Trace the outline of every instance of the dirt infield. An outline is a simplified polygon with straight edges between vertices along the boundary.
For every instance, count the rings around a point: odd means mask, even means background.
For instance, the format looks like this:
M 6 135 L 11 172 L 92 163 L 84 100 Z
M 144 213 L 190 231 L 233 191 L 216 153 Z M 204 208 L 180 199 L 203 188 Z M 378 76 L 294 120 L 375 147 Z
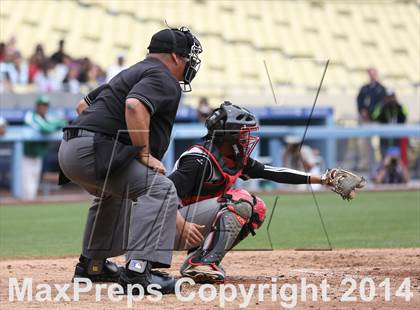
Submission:
M 247 309 L 283 309 L 282 305 L 293 304 L 283 298 L 289 295 L 280 295 L 285 283 L 297 284 L 297 303 L 294 309 L 420 309 L 420 249 L 359 249 L 357 250 L 309 251 L 244 251 L 229 253 L 223 262 L 229 276 L 226 283 L 232 284 L 237 288 L 238 296 L 235 302 L 226 301 L 225 308 L 236 309 L 246 301 L 241 294 L 241 286 L 248 293 L 252 285 L 256 283 Z M 33 277 L 33 295 L 35 300 L 36 285 L 41 283 L 54 284 L 69 283 L 77 257 L 70 258 L 44 259 L 17 259 L 0 261 L 1 282 L 0 287 L 0 308 L 9 309 L 43 308 L 56 309 L 123 309 L 128 307 L 126 298 L 118 302 L 109 301 L 106 289 L 102 290 L 101 301 L 95 302 L 95 290 L 80 295 L 80 301 L 40 302 L 9 302 L 9 278 L 17 278 L 21 286 L 23 278 Z M 182 291 L 183 296 L 195 292 L 196 298 L 189 302 L 181 302 L 174 296 L 164 296 L 161 301 L 135 300 L 132 308 L 143 309 L 216 309 L 220 307 L 220 293 L 223 286 L 216 286 L 217 298 L 207 303 L 200 300 L 198 294 L 200 285 L 188 286 Z M 405 278 L 410 278 L 411 284 L 410 290 L 413 296 L 409 302 L 394 295 Z M 358 287 L 349 295 L 358 301 L 345 301 L 341 300 L 351 284 L 341 282 L 347 277 L 352 277 Z M 309 283 L 317 285 L 317 302 L 312 301 L 313 296 L 310 289 L 302 294 L 303 278 Z M 171 274 L 176 274 L 183 257 L 183 253 L 175 253 Z M 330 285 L 325 296 L 331 300 L 322 302 L 320 285 L 322 281 Z M 385 278 L 389 278 L 390 301 L 386 301 L 384 285 L 379 285 Z M 369 283 L 375 287 L 377 293 L 369 297 Z M 261 290 L 261 295 L 258 294 L 258 284 L 267 284 L 267 289 Z M 226 296 L 230 297 L 231 290 L 225 286 Z M 67 294 L 73 299 L 73 289 L 68 289 Z M 365 299 L 371 297 L 373 301 L 361 301 L 362 293 Z M 52 288 L 52 299 L 57 295 L 57 290 Z M 368 276 L 373 280 L 361 280 Z M 123 258 L 118 258 L 118 262 L 123 262 Z M 294 292 L 290 287 L 286 292 Z M 307 301 L 302 301 L 302 296 L 306 297 Z M 277 301 L 272 301 L 273 294 Z M 208 296 L 211 289 L 206 290 Z

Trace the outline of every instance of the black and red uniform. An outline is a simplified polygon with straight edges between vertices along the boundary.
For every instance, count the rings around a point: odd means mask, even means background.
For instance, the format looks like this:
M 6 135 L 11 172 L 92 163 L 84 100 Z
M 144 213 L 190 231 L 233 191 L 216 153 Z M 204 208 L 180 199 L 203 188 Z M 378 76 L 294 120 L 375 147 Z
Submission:
M 296 184 L 310 184 L 310 175 L 296 170 L 266 165 L 252 158 L 248 159 L 245 166 L 238 164 L 231 159 L 223 156 L 216 147 L 208 142 L 204 143 L 191 146 L 188 150 L 181 155 L 175 165 L 175 170 L 168 177 L 175 185 L 178 195 L 184 206 L 188 205 L 192 203 L 220 196 L 229 190 L 238 178 L 246 180 L 259 178 L 274 181 L 279 183 Z

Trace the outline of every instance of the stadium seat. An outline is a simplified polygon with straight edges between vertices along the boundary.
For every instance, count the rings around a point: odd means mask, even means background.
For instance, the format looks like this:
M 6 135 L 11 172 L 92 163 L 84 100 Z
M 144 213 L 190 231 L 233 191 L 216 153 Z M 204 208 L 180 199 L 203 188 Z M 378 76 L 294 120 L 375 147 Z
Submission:
M 75 57 L 88 56 L 105 68 L 114 62 L 117 54 L 124 53 L 128 62 L 133 63 L 142 58 L 147 51 L 148 38 L 165 25 L 165 19 L 169 26 L 176 27 L 186 24 L 200 36 L 204 49 L 202 79 L 211 83 L 223 80 L 231 84 L 249 83 L 257 93 L 267 83 L 263 60 L 270 64 L 270 72 L 274 83 L 292 91 L 312 88 L 320 74 L 320 65 L 330 58 L 331 67 L 325 82 L 325 90 L 353 94 L 366 78 L 364 71 L 367 67 L 376 66 L 385 80 L 401 84 L 418 85 L 420 81 L 420 61 L 418 56 L 420 45 L 418 30 L 420 26 L 419 7 L 415 1 L 397 1 L 384 4 L 373 2 L 362 3 L 337 1 L 227 1 L 191 0 L 177 1 L 97 0 L 61 1 L 1 0 L 0 5 L 0 41 L 6 41 L 12 36 L 16 37 L 18 46 L 25 57 L 30 57 L 37 43 L 43 43 L 47 53 L 52 53 L 57 47 L 57 41 L 62 38 L 66 39 L 66 50 Z M 209 97 L 220 97 L 228 85 L 224 85 L 209 93 Z M 302 63 L 291 65 L 298 59 L 302 59 Z

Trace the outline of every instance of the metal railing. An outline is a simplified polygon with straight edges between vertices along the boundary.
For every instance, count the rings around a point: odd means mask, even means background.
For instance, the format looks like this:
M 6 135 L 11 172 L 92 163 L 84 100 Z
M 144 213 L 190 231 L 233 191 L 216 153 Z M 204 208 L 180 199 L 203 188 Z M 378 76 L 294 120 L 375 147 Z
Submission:
M 420 124 L 404 125 L 375 125 L 377 124 L 348 128 L 350 127 L 340 127 L 332 125 L 322 126 L 310 126 L 306 133 L 305 140 L 317 140 L 323 142 L 324 147 L 321 153 L 327 167 L 333 167 L 336 162 L 337 156 L 337 139 L 369 137 L 375 136 L 392 138 L 403 137 L 415 137 L 420 138 Z M 22 177 L 21 164 L 23 156 L 23 146 L 24 142 L 33 141 L 60 141 L 63 133 L 59 132 L 48 135 L 43 135 L 28 127 L 22 126 L 9 126 L 5 136 L 0 137 L 0 143 L 12 143 L 13 153 L 12 151 L 11 170 L 12 182 L 11 186 L 12 194 L 15 198 L 22 198 Z M 281 166 L 281 156 L 283 149 L 282 137 L 290 135 L 303 137 L 305 130 L 305 126 L 262 126 L 257 134 L 262 138 L 268 139 L 268 152 L 274 166 Z M 203 136 L 206 132 L 203 124 L 176 124 L 173 129 L 171 142 L 167 151 L 162 161 L 170 172 L 175 162 L 175 142 L 182 140 L 197 139 Z M 260 148 L 256 147 L 254 151 L 253 156 L 257 158 L 260 154 Z

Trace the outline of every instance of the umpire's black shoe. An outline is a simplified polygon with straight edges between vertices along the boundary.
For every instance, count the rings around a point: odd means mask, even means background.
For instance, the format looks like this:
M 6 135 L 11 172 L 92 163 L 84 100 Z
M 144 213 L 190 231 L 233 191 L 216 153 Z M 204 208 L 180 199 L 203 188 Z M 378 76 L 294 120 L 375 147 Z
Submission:
M 77 263 L 72 281 L 76 278 L 89 278 L 93 282 L 118 282 L 121 271 L 123 268 L 118 266 L 114 263 L 104 259 L 94 260 L 96 259 L 89 259 L 81 255 L 79 259 L 79 263 Z
M 148 291 L 148 286 L 154 283 L 154 286 L 149 288 L 155 291 L 159 291 L 163 294 L 171 294 L 175 293 L 175 289 L 176 279 L 168 274 L 166 273 L 151 269 L 151 263 L 147 261 L 137 260 L 132 260 L 127 264 L 127 268 L 122 271 L 119 280 L 119 284 L 123 287 L 125 295 L 129 290 L 128 285 L 140 284 L 144 290 L 144 294 L 151 294 Z M 140 295 L 140 290 L 135 287 L 131 287 L 131 295 Z

